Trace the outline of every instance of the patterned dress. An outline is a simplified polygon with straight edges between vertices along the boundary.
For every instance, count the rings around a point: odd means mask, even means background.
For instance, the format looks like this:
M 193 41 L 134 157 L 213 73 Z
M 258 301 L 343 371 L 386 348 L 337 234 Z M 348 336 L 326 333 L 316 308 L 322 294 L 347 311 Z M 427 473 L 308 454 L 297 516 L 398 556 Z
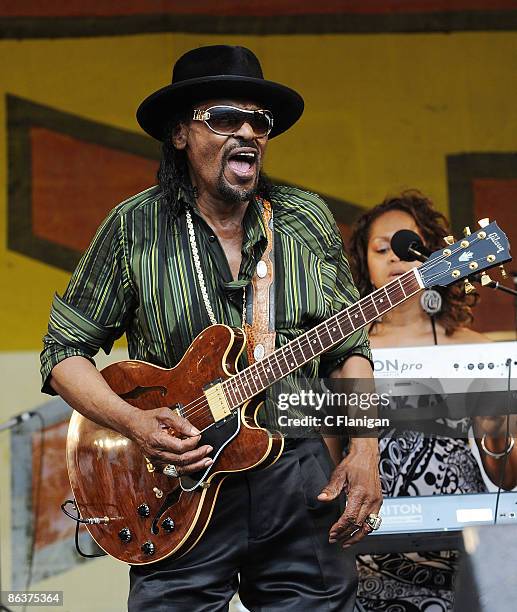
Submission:
M 360 581 L 356 606 L 356 612 L 444 612 L 453 610 L 454 581 L 459 559 L 458 551 L 403 553 L 392 553 L 376 555 L 359 555 L 357 561 Z M 486 487 L 478 465 L 466 440 L 436 436 L 426 437 L 420 432 L 392 432 L 380 440 L 380 472 L 383 494 L 390 497 L 401 496 L 456 494 L 486 492 Z M 468 426 L 468 422 L 456 422 L 456 428 L 463 429 Z

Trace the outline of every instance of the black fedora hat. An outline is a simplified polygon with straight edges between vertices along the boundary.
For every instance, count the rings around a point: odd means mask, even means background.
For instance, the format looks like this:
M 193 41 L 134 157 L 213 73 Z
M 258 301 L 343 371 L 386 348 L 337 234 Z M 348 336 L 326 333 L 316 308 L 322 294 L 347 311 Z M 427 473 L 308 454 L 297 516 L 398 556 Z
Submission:
M 191 50 L 178 59 L 174 67 L 171 84 L 156 91 L 143 101 L 137 111 L 137 119 L 141 127 L 154 138 L 163 140 L 165 127 L 172 114 L 187 108 L 192 104 L 206 100 L 221 98 L 245 99 L 255 102 L 272 111 L 274 119 L 274 124 L 269 139 L 289 129 L 301 116 L 304 106 L 303 98 L 295 91 L 283 85 L 264 79 L 259 61 L 252 51 L 242 46 L 215 45 L 202 47 Z

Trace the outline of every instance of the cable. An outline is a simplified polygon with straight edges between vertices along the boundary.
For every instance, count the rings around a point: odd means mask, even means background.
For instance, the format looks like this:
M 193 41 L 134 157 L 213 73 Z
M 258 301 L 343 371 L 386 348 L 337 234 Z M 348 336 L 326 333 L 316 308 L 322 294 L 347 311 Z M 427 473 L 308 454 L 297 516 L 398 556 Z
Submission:
M 506 444 L 508 443 L 510 432 L 510 416 L 511 382 L 511 371 L 512 359 L 508 358 L 506 362 L 508 369 L 507 403 L 506 428 Z M 501 469 L 495 507 L 494 525 L 497 525 L 498 515 L 498 510 L 503 481 L 507 463 L 508 462 L 509 452 L 507 452 L 504 457 L 501 465 Z
M 80 524 L 98 524 L 109 521 L 107 518 L 96 518 L 84 519 L 80 518 L 80 513 L 75 500 L 68 499 L 61 505 L 61 509 L 66 516 L 76 521 L 75 538 L 75 544 L 78 554 L 85 558 L 95 558 L 104 556 L 108 553 L 90 554 L 84 553 L 81 549 L 79 543 L 79 528 Z M 72 504 L 77 512 L 76 516 L 74 516 L 65 509 L 68 504 Z
M 438 344 L 436 329 L 435 315 L 430 315 L 432 327 L 433 337 L 434 341 L 434 345 L 437 346 Z

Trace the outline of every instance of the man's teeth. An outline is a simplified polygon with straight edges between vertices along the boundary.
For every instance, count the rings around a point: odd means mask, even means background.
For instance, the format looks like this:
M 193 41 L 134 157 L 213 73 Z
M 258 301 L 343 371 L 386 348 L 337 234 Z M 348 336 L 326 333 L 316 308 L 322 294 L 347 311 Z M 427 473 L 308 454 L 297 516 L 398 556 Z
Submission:
M 233 156 L 232 155 L 232 159 L 245 159 L 249 161 L 254 161 L 255 159 L 255 153 L 249 152 L 245 152 L 243 153 L 239 153 Z

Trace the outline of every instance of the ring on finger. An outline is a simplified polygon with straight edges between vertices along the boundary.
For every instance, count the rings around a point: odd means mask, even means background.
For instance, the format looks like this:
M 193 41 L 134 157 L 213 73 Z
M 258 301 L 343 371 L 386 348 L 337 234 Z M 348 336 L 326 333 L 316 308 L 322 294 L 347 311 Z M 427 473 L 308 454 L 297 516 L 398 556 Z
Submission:
M 178 478 L 179 474 L 175 465 L 173 464 L 167 464 L 163 469 L 163 474 L 167 476 L 168 477 Z
M 379 515 L 375 513 L 370 513 L 365 519 L 365 524 L 369 526 L 373 532 L 379 529 L 382 523 L 382 519 Z

